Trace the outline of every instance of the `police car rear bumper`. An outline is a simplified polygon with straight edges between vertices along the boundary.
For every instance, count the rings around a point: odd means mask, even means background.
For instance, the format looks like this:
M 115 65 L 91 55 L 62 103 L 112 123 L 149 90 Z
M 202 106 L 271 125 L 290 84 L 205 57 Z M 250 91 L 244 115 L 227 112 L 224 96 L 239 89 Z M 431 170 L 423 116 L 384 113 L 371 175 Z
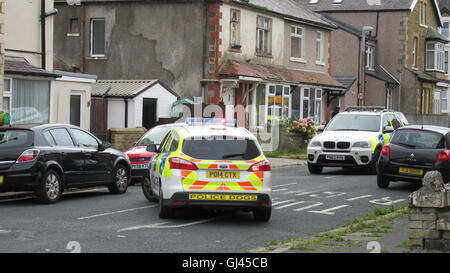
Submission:
M 227 193 L 201 192 L 203 193 L 195 192 L 177 192 L 169 199 L 164 199 L 164 205 L 171 207 L 192 207 L 215 208 L 232 208 L 241 209 L 252 208 L 271 207 L 272 203 L 269 194 L 255 193 Z

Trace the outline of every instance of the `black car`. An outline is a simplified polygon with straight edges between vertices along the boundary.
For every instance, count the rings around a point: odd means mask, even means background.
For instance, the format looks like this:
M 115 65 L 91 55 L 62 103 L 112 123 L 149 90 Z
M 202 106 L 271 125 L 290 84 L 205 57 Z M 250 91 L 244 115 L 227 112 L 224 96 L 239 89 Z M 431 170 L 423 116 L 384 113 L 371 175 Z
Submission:
M 442 174 L 443 178 L 446 183 L 450 180 L 450 128 L 434 126 L 411 125 L 397 129 L 389 144 L 383 147 L 378 163 L 377 174 L 377 183 L 380 188 L 388 188 L 390 181 L 404 181 L 421 183 L 422 179 L 427 171 L 436 170 Z
M 107 186 L 110 192 L 116 194 L 125 193 L 129 185 L 131 165 L 127 156 L 123 153 L 112 148 L 108 142 L 102 142 L 92 134 L 76 126 L 59 124 L 49 124 L 45 125 L 16 127 L 0 129 L 0 192 L 13 191 L 35 191 L 40 203 L 55 203 L 60 197 L 64 189 L 71 188 L 78 188 L 103 185 Z

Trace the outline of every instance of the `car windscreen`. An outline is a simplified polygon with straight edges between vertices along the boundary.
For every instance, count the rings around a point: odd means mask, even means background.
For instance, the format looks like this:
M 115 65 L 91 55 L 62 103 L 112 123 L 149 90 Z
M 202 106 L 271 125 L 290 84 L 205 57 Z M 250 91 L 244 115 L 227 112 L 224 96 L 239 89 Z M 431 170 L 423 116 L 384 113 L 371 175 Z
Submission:
M 403 146 L 415 149 L 441 149 L 445 147 L 445 139 L 443 135 L 436 132 L 428 131 L 424 130 L 410 129 L 397 130 L 391 140 L 391 143 L 394 144 Z
M 336 116 L 332 119 L 328 125 L 325 130 L 328 131 L 367 131 L 378 132 L 380 129 L 380 116 L 376 115 L 347 114 L 342 114 Z
M 20 147 L 25 147 L 30 146 L 32 145 L 34 133 L 30 130 L 20 130 L 9 129 L 5 130 L 0 130 L 0 150 L 3 149 L 13 148 Z
M 159 127 L 161 128 L 156 128 L 152 129 L 140 140 L 136 146 L 147 146 L 153 144 L 155 144 L 160 145 L 160 144 L 163 139 L 171 129 L 170 127 Z
M 204 160 L 251 160 L 261 155 L 261 152 L 257 144 L 254 140 L 230 138 L 229 139 L 223 138 L 203 138 L 201 139 L 188 139 L 184 140 L 182 148 L 183 153 L 194 158 Z

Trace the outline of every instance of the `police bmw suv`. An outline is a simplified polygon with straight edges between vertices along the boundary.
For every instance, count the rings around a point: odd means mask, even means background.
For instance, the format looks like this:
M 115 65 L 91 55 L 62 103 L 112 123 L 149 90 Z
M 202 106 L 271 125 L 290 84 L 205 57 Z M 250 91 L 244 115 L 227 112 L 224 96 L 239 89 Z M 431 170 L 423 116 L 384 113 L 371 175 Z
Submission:
M 407 124 L 407 120 L 402 113 L 384 109 L 383 107 L 349 107 L 344 112 L 340 113 L 333 118 L 326 127 L 323 132 L 312 139 L 307 149 L 308 161 L 308 168 L 311 174 L 320 174 L 324 167 L 364 167 L 372 172 L 376 172 L 376 164 L 383 146 L 388 143 L 394 131 L 398 128 Z

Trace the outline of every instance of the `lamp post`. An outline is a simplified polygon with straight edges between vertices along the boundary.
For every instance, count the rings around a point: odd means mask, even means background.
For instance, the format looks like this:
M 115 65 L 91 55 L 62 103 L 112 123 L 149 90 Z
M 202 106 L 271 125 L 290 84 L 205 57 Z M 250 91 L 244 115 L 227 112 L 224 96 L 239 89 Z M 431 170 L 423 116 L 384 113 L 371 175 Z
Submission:
M 359 68 L 361 72 L 361 81 L 363 88 L 363 93 L 361 90 L 361 84 L 360 86 L 360 90 L 358 90 L 359 94 L 358 95 L 358 106 L 359 104 L 360 98 L 359 96 L 362 92 L 363 94 L 363 98 L 364 102 L 363 105 L 365 105 L 365 95 L 366 91 L 365 76 L 366 56 L 365 48 L 366 40 L 366 31 L 370 31 L 373 30 L 373 27 L 369 26 L 363 26 L 362 30 L 361 45 L 360 51 L 362 52 L 362 67 Z

